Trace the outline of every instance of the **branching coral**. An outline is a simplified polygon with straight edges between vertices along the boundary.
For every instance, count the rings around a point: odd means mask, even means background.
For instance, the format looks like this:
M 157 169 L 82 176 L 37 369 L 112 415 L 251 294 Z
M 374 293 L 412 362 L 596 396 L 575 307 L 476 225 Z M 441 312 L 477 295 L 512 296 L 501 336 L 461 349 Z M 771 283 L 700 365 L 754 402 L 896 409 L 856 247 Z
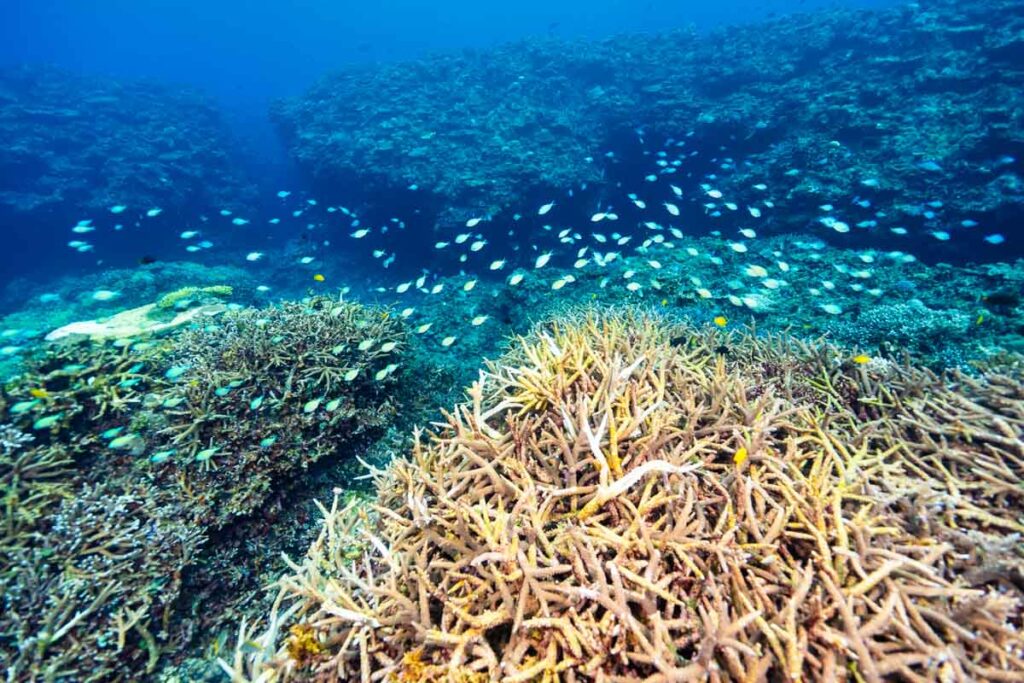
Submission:
M 226 285 L 214 285 L 204 287 L 186 286 L 165 294 L 157 300 L 156 307 L 160 309 L 168 309 L 181 307 L 184 303 L 198 299 L 206 299 L 229 298 L 233 293 L 233 287 Z
M 0 474 L 3 509 L 0 518 L 0 589 L 4 606 L 0 612 L 0 663 L 10 680 L 108 680 L 113 676 L 153 667 L 162 645 L 157 635 L 178 593 L 180 572 L 201 542 L 201 531 L 175 520 L 176 511 L 166 495 L 154 490 L 119 491 L 110 485 L 76 485 L 82 474 L 76 470 L 71 449 L 61 443 L 41 444 L 9 425 L 3 429 Z
M 678 328 L 640 316 L 586 316 L 538 331 L 486 371 L 436 435 L 417 438 L 411 457 L 374 473 L 380 498 L 370 509 L 335 502 L 304 562 L 290 564 L 266 633 L 252 641 L 245 626 L 235 660 L 222 666 L 237 680 L 484 681 L 884 680 L 1019 680 L 1024 674 L 1020 593 L 1001 568 L 1020 564 L 1014 534 L 1019 531 L 1022 416 L 1019 379 L 992 377 L 964 386 L 907 367 L 856 365 L 827 345 Z M 967 542 L 989 554 L 984 564 Z
M 394 417 L 395 374 L 405 345 L 401 324 L 385 312 L 327 298 L 316 298 L 265 310 L 232 311 L 191 332 L 175 331 L 163 338 L 111 343 L 63 342 L 43 347 L 24 375 L 0 390 L 0 414 L 11 423 L 0 428 L 0 664 L 10 680 L 139 680 L 154 670 L 164 652 L 176 652 L 218 617 L 219 602 L 246 595 L 231 596 L 253 565 L 278 554 L 279 539 L 267 535 L 272 512 L 281 508 L 285 493 L 313 462 L 376 437 Z
M 398 384 L 394 374 L 405 343 L 403 327 L 386 312 L 321 296 L 305 302 L 285 303 L 272 308 L 226 312 L 214 326 L 186 331 L 175 342 L 169 363 L 175 381 L 150 400 L 154 411 L 148 416 L 145 432 L 153 451 L 171 455 L 156 465 L 159 475 L 196 502 L 194 510 L 206 509 L 206 518 L 216 526 L 259 507 L 276 481 L 370 435 L 390 422 L 396 412 L 388 393 Z
M 155 667 L 166 634 L 161 633 L 178 593 L 182 570 L 203 540 L 201 531 L 178 520 L 169 499 L 152 491 L 119 491 L 108 486 L 86 487 L 65 501 L 40 525 L 36 543 L 6 557 L 8 569 L 0 581 L 4 597 L 3 639 L 11 647 L 4 663 L 12 680 L 106 680 Z

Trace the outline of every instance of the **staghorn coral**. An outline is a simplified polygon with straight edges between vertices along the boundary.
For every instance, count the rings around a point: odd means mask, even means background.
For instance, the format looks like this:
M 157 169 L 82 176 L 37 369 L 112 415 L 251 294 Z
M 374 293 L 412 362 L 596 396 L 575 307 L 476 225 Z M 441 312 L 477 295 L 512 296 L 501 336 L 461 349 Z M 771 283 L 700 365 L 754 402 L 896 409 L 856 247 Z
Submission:
M 112 486 L 85 486 L 66 498 L 38 527 L 33 545 L 3 558 L 8 569 L 0 580 L 4 601 L 1 637 L 9 654 L 1 659 L 12 680 L 133 680 L 141 671 L 152 672 L 169 637 L 163 631 L 180 591 L 182 571 L 204 541 L 202 530 L 182 520 L 171 497 L 145 487 L 123 492 Z
M 372 442 L 383 433 L 398 412 L 396 372 L 405 347 L 402 325 L 385 311 L 320 297 L 268 309 L 231 311 L 192 330 L 170 330 L 166 336 L 101 343 L 67 339 L 41 347 L 24 374 L 5 384 L 0 392 L 0 412 L 9 423 L 0 427 L 0 597 L 0 665 L 12 680 L 140 680 L 208 635 L 232 608 L 242 612 L 259 579 L 254 569 L 277 555 L 291 532 L 309 542 L 302 529 L 277 530 L 275 523 L 296 524 L 287 514 L 295 484 L 317 461 Z
M 374 472 L 380 500 L 368 508 L 334 502 L 307 557 L 284 576 L 266 632 L 254 639 L 244 623 L 233 663 L 221 662 L 235 681 L 319 680 L 456 681 L 608 680 L 1018 680 L 1024 673 L 1020 592 L 1006 568 L 1020 566 L 1021 444 L 1024 418 L 1020 377 L 941 377 L 883 360 L 859 366 L 828 345 L 672 326 L 646 317 L 589 315 L 538 330 L 484 372 L 461 404 L 426 442 L 418 432 L 411 458 Z
M 203 286 L 205 287 L 188 286 L 166 293 L 157 300 L 156 307 L 162 309 L 178 308 L 197 299 L 214 300 L 221 298 L 230 298 L 234 290 L 232 286 L 226 285 Z
M 71 338 L 46 346 L 33 360 L 25 372 L 6 384 L 0 392 L 0 410 L 11 415 L 16 426 L 32 433 L 43 442 L 64 444 L 82 455 L 100 441 L 99 432 L 118 426 L 142 405 L 146 394 L 170 383 L 161 376 L 163 360 L 170 340 L 133 343 L 131 339 L 116 339 L 110 342 L 93 343 L 83 338 Z
M 303 302 L 283 303 L 272 308 L 229 311 L 214 326 L 185 331 L 176 341 L 167 363 L 181 374 L 163 391 L 148 398 L 152 411 L 139 417 L 139 431 L 159 456 L 152 457 L 157 477 L 194 502 L 193 510 L 214 527 L 257 509 L 281 480 L 309 467 L 322 458 L 367 439 L 387 426 L 397 412 L 388 394 L 396 385 L 397 361 L 405 345 L 402 325 L 387 312 L 326 297 L 315 297 Z
M 119 490 L 115 484 L 85 484 L 72 456 L 80 454 L 73 444 L 40 441 L 7 424 L 0 452 L 0 493 L 4 502 L 0 519 L 0 585 L 0 663 L 10 680 L 109 680 L 136 671 L 153 669 L 167 636 L 157 637 L 178 594 L 181 570 L 202 542 L 202 530 L 181 523 L 172 500 L 160 491 L 139 486 L 134 490 Z
M 178 597 L 183 569 L 204 542 L 202 529 L 189 524 L 178 502 L 137 474 L 127 453 L 107 449 L 112 441 L 102 435 L 141 407 L 142 397 L 163 379 L 153 370 L 162 351 L 156 344 L 97 344 L 64 342 L 47 347 L 24 375 L 8 384 L 0 395 L 0 410 L 13 423 L 5 427 L 0 462 L 0 492 L 3 498 L 0 586 L 4 606 L 0 613 L 0 663 L 11 680 L 97 680 L 130 679 L 152 668 L 172 639 L 165 631 L 166 619 Z

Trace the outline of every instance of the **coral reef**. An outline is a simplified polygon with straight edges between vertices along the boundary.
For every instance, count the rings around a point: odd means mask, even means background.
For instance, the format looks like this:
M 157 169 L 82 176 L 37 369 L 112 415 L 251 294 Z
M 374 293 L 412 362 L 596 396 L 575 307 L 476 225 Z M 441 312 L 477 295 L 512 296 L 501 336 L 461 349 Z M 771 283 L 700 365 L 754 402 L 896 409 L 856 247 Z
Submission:
M 288 534 L 273 534 L 273 524 L 296 482 L 318 464 L 367 447 L 386 432 L 400 410 L 394 397 L 406 346 L 401 325 L 387 311 L 322 297 L 272 308 L 233 310 L 162 336 L 95 342 L 73 337 L 46 345 L 29 359 L 29 367 L 0 391 L 0 414 L 8 424 L 0 426 L 1 565 L 0 663 L 11 680 L 138 680 L 215 632 L 219 619 L 234 619 L 245 612 L 225 612 L 223 607 L 255 592 L 256 568 L 278 554 Z
M 83 274 L 65 274 L 53 280 L 42 282 L 15 278 L 0 291 L 0 337 L 3 341 L 0 353 L 0 378 L 7 379 L 17 374 L 24 356 L 31 356 L 45 335 L 65 326 L 76 325 L 65 331 L 108 336 L 112 323 L 119 328 L 118 320 L 128 323 L 125 329 L 113 333 L 131 335 L 143 328 L 169 323 L 176 313 L 184 313 L 179 323 L 196 314 L 193 310 L 163 312 L 155 309 L 154 302 L 180 288 L 183 281 L 200 290 L 213 290 L 205 294 L 181 299 L 183 304 L 223 304 L 230 289 L 230 305 L 252 305 L 266 302 L 266 297 L 258 295 L 253 275 L 243 269 L 227 265 L 206 265 L 189 262 L 160 262 L 136 267 Z M 96 290 L 107 290 L 117 295 L 103 302 L 92 297 Z M 139 308 L 134 314 L 125 311 Z
M 255 636 L 243 623 L 235 659 L 221 664 L 237 680 L 651 680 L 1012 680 L 1024 676 L 1024 640 L 1019 631 L 1024 560 L 1019 549 L 1024 388 L 1020 375 L 942 376 L 883 360 L 865 362 L 824 344 L 677 325 L 645 315 L 584 313 L 537 329 L 486 370 L 435 434 L 418 436 L 410 457 L 373 472 L 379 497 L 373 505 L 335 503 L 324 511 L 323 531 L 302 562 L 291 562 L 264 633 Z
M 672 240 L 672 249 L 643 246 L 600 266 L 585 258 L 574 268 L 571 253 L 551 258 L 554 267 L 513 271 L 522 280 L 516 285 L 482 276 L 470 291 L 464 290 L 468 275 L 437 278 L 441 292 L 427 296 L 416 293 L 402 295 L 401 305 L 416 306 L 409 320 L 438 364 L 455 371 L 464 385 L 476 376 L 479 358 L 496 353 L 495 339 L 526 331 L 534 321 L 553 318 L 580 305 L 597 305 L 610 309 L 643 305 L 702 325 L 722 316 L 726 327 L 751 324 L 764 331 L 794 330 L 808 339 L 824 335 L 844 347 L 898 361 L 908 352 L 918 364 L 939 370 L 957 367 L 966 370 L 1004 352 L 1024 354 L 1024 307 L 1022 301 L 1024 261 L 969 266 L 923 263 L 904 251 L 839 249 L 802 234 L 744 240 L 745 253 L 739 254 L 720 238 L 683 236 Z M 453 319 L 472 320 L 478 316 L 484 321 L 479 325 L 452 326 Z M 440 341 L 455 332 L 459 338 L 453 348 L 441 348 Z M 762 276 L 750 276 L 750 266 L 763 268 Z M 651 230 L 647 242 L 664 234 Z
M 216 109 L 198 92 L 146 82 L 120 82 L 99 77 L 86 77 L 43 66 L 20 66 L 0 70 L 0 137 L 11 142 L 0 151 L 0 216 L 23 224 L 33 216 L 103 211 L 116 204 L 132 206 L 136 212 L 159 206 L 169 211 L 186 207 L 231 205 L 252 197 L 252 191 L 235 162 L 234 145 Z
M 719 189 L 733 197 L 751 197 L 750 187 L 765 182 L 788 215 L 771 228 L 783 232 L 817 222 L 820 204 L 833 201 L 847 207 L 858 191 L 871 208 L 851 208 L 857 219 L 876 220 L 879 211 L 896 225 L 927 226 L 935 207 L 946 207 L 946 226 L 966 217 L 1011 232 L 1024 196 L 1020 175 L 1024 138 L 1020 120 L 1021 12 L 1019 2 L 941 1 L 877 11 L 834 11 L 782 17 L 760 25 L 729 27 L 704 37 L 689 32 L 617 37 L 598 42 L 534 40 L 489 50 L 439 55 L 415 62 L 353 67 L 326 77 L 302 97 L 278 103 L 272 112 L 294 157 L 328 198 L 332 188 L 360 186 L 369 198 L 382 194 L 439 217 L 442 223 L 523 207 L 588 182 L 595 204 L 609 200 L 599 189 L 622 184 L 636 192 L 645 173 L 716 174 Z M 683 159 L 682 167 L 639 171 L 639 164 L 653 162 L 657 149 Z M 641 150 L 636 135 L 651 142 Z M 1019 254 L 1020 241 L 1005 246 Z
M 286 474 L 303 471 L 341 447 L 353 448 L 391 423 L 398 407 L 388 399 L 397 382 L 398 360 L 405 346 L 403 328 L 389 313 L 326 297 L 317 297 L 301 302 L 288 302 L 269 308 L 225 312 L 215 326 L 187 330 L 178 337 L 168 360 L 169 387 L 146 398 L 150 411 L 138 414 L 130 426 L 149 447 L 157 479 L 179 490 L 179 495 L 204 524 L 216 528 L 260 507 Z
M 230 298 L 233 293 L 233 287 L 229 285 L 212 285 L 203 287 L 188 286 L 177 289 L 164 295 L 157 300 L 156 306 L 163 309 L 187 307 L 189 303 L 198 299 L 221 298 Z

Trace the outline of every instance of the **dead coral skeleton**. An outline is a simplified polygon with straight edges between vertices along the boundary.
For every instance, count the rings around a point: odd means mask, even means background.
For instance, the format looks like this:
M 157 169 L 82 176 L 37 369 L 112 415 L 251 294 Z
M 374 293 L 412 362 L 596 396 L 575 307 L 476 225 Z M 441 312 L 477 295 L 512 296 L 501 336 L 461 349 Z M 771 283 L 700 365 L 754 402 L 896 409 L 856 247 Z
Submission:
M 495 681 L 884 680 L 932 681 L 1021 680 L 1024 676 L 1020 589 L 1002 571 L 1020 564 L 1017 511 L 1021 509 L 1022 383 L 1009 377 L 947 380 L 895 364 L 866 372 L 826 345 L 675 328 L 641 315 L 585 315 L 534 333 L 480 376 L 468 398 L 427 441 L 418 433 L 411 457 L 374 473 L 380 499 L 369 508 L 335 503 L 326 510 L 322 532 L 301 563 L 291 562 L 265 634 L 240 646 L 233 663 L 221 662 L 234 680 Z

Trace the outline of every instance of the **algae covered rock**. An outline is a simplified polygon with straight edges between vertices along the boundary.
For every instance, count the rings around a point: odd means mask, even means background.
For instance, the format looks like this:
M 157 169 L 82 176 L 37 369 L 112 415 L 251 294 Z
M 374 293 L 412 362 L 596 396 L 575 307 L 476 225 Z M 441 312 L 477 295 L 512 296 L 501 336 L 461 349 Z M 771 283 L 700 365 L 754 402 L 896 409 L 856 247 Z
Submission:
M 179 328 L 206 317 L 211 317 L 223 312 L 224 307 L 219 305 L 204 305 L 181 310 L 168 315 L 165 308 L 158 304 L 148 304 L 143 306 L 118 313 L 108 318 L 70 323 L 50 332 L 46 336 L 46 341 L 54 341 L 73 336 L 83 336 L 92 341 L 99 341 L 131 338 L 162 333 Z
M 165 294 L 154 303 L 120 311 L 113 315 L 95 320 L 80 321 L 66 324 L 48 333 L 44 339 L 48 341 L 57 341 L 68 337 L 81 336 L 93 341 L 125 340 L 164 333 L 195 323 L 200 323 L 227 310 L 223 304 L 209 302 L 228 298 L 233 294 L 233 287 L 226 285 L 212 285 L 201 287 L 184 287 Z

